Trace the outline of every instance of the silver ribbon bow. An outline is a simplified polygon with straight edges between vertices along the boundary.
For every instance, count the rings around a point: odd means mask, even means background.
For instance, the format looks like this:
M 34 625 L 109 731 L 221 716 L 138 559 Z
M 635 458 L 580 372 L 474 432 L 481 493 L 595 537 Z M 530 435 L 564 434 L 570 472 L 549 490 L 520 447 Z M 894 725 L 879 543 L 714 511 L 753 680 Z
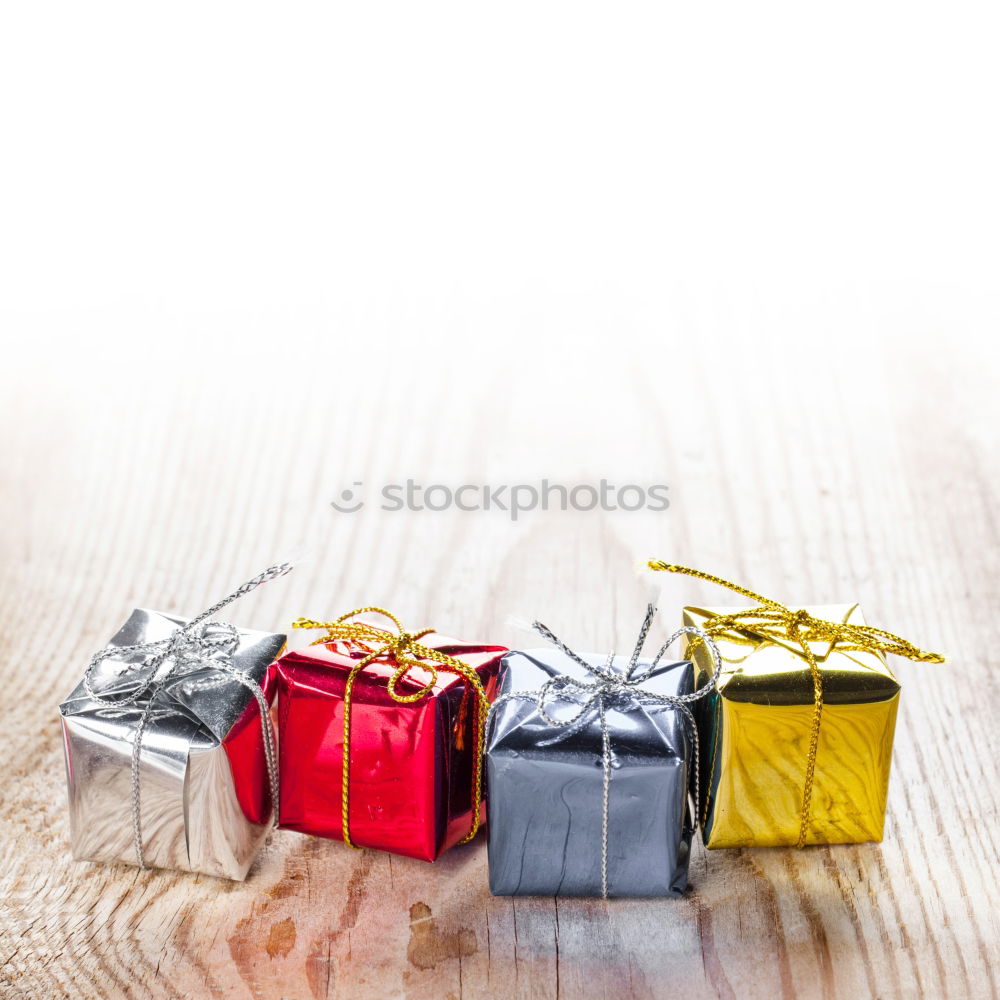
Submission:
M 532 698 L 536 700 L 538 712 L 545 723 L 555 728 L 576 731 L 587 722 L 592 712 L 597 711 L 601 728 L 603 775 L 601 870 L 601 897 L 608 898 L 609 818 L 611 784 L 615 757 L 606 715 L 608 704 L 614 702 L 673 706 L 680 711 L 692 736 L 694 768 L 694 806 L 691 817 L 696 817 L 700 798 L 700 748 L 697 726 L 689 705 L 705 697 L 715 689 L 716 679 L 721 668 L 721 656 L 714 640 L 700 628 L 689 625 L 678 629 L 667 639 L 647 666 L 637 672 L 638 662 L 656 611 L 654 605 L 649 605 L 633 651 L 623 671 L 614 668 L 615 652 L 610 653 L 602 668 L 589 663 L 565 644 L 541 622 L 534 622 L 533 628 L 595 679 L 589 682 L 566 674 L 555 675 L 536 691 L 512 692 L 497 699 L 491 709 L 512 698 Z M 642 686 L 655 671 L 669 647 L 683 634 L 694 634 L 707 644 L 712 654 L 716 668 L 706 685 L 687 695 L 668 695 L 646 690 Z M 584 696 L 576 712 L 563 720 L 549 715 L 549 704 L 563 694 Z M 546 742 L 554 742 L 569 735 L 568 731 Z
M 143 735 L 152 714 L 156 697 L 187 680 L 193 672 L 206 669 L 222 675 L 194 682 L 190 688 L 200 690 L 211 689 L 234 679 L 253 694 L 260 710 L 265 756 L 273 813 L 277 816 L 279 783 L 273 730 L 267 698 L 258 683 L 232 665 L 232 659 L 239 644 L 239 630 L 231 624 L 207 621 L 222 609 L 262 584 L 291 571 L 292 563 L 283 563 L 269 568 L 162 640 L 130 646 L 107 646 L 92 657 L 83 679 L 87 695 L 97 701 L 117 707 L 133 705 L 145 699 L 133 739 L 131 762 L 131 797 L 134 846 L 138 866 L 145 870 L 141 816 L 140 763 Z M 142 660 L 124 663 L 104 690 L 94 688 L 94 674 L 104 661 L 142 655 Z M 128 684 L 128 674 L 140 673 L 133 686 Z

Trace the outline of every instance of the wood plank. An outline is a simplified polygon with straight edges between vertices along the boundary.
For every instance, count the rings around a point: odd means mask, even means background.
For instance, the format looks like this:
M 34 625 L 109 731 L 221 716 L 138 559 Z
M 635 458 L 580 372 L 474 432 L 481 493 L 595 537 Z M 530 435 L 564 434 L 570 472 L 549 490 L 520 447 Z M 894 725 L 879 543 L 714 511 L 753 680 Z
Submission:
M 453 335 L 434 339 L 453 314 L 433 302 L 361 318 L 341 335 L 413 325 L 412 343 L 382 357 L 369 387 L 325 340 L 277 376 L 257 359 L 228 358 L 223 380 L 211 354 L 203 366 L 167 359 L 141 388 L 111 370 L 82 386 L 57 371 L 44 407 L 35 386 L 7 378 L 4 413 L 10 426 L 0 470 L 0 607 L 9 707 L 0 739 L 8 777 L 0 786 L 0 983 L 5 997 L 32 997 L 519 997 L 996 997 L 1000 991 L 998 788 L 1000 784 L 997 677 L 997 396 L 974 338 L 953 347 L 944 380 L 936 347 L 867 336 L 883 322 L 858 297 L 828 321 L 837 342 L 822 359 L 795 351 L 794 317 L 756 313 L 743 302 L 691 311 L 684 336 L 709 348 L 668 351 L 647 316 L 624 314 L 627 336 L 609 343 L 599 318 L 583 317 L 577 344 L 532 344 L 532 323 L 484 367 L 479 351 Z M 305 538 L 314 552 L 294 573 L 247 598 L 232 617 L 264 628 L 373 601 L 397 609 L 406 622 L 518 645 L 527 641 L 510 619 L 540 617 L 580 649 L 624 648 L 634 634 L 650 589 L 662 587 L 659 635 L 671 630 L 684 600 L 716 596 L 692 581 L 642 577 L 635 565 L 655 554 L 718 572 L 790 601 L 861 599 L 870 619 L 951 656 L 946 668 L 897 664 L 904 686 L 885 843 L 881 845 L 693 853 L 691 893 L 679 901 L 495 899 L 488 896 L 484 842 L 455 849 L 433 866 L 277 831 L 246 883 L 72 863 L 67 856 L 62 754 L 55 709 L 87 661 L 136 604 L 192 613 Z M 387 512 L 376 509 L 376 487 L 411 476 L 430 482 L 630 481 L 670 483 L 668 512 L 533 512 L 514 522 L 500 512 Z M 327 501 L 359 479 L 372 499 L 356 515 L 336 514 Z M 472 368 L 444 364 L 434 346 L 472 361 Z

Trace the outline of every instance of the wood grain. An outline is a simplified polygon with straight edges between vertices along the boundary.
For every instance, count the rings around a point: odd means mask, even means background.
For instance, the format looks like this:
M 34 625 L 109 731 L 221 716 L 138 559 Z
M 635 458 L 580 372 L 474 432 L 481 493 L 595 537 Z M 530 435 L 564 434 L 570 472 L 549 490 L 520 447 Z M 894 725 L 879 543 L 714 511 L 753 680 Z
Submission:
M 883 323 L 858 297 L 829 319 L 831 350 L 802 355 L 793 336 L 770 338 L 776 316 L 751 309 L 682 309 L 671 336 L 643 316 L 615 317 L 626 333 L 610 335 L 605 317 L 582 318 L 577 343 L 530 343 L 542 316 L 483 366 L 466 342 L 490 323 L 436 335 L 456 314 L 432 303 L 344 319 L 321 336 L 300 339 L 283 365 L 237 358 L 221 347 L 192 366 L 158 356 L 151 384 L 134 387 L 143 359 L 110 360 L 106 374 L 77 385 L 71 366 L 54 373 L 43 399 L 37 383 L 6 376 L 0 514 L 5 779 L 0 785 L 0 981 L 3 997 L 448 998 L 724 998 L 997 997 L 1000 993 L 998 652 L 997 393 L 973 342 L 953 346 L 944 368 L 933 338 L 869 337 Z M 583 650 L 630 643 L 651 586 L 662 585 L 660 634 L 673 628 L 682 602 L 718 598 L 692 581 L 647 579 L 634 570 L 647 556 L 671 557 L 796 602 L 862 601 L 870 619 L 951 657 L 944 668 L 895 663 L 904 687 L 883 845 L 693 853 L 690 894 L 678 902 L 490 898 L 483 840 L 450 852 L 435 866 L 276 831 L 246 883 L 74 863 L 67 857 L 63 762 L 55 706 L 134 605 L 191 614 L 305 538 L 313 552 L 290 576 L 249 596 L 232 618 L 263 629 L 372 602 L 395 608 L 407 623 L 515 645 L 525 640 L 509 619 L 540 617 Z M 356 480 L 369 489 L 411 476 L 430 482 L 669 482 L 668 512 L 532 512 L 514 523 L 500 512 L 382 512 L 373 500 L 357 515 L 336 514 L 327 502 Z M 372 371 L 342 362 L 356 334 L 367 344 L 396 343 Z M 806 317 L 778 317 L 784 331 Z

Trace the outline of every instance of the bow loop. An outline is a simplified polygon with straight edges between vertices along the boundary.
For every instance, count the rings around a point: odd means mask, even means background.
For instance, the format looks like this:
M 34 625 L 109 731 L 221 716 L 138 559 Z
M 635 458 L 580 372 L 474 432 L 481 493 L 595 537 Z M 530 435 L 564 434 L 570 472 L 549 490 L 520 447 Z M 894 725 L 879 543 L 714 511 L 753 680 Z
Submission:
M 881 655 L 892 654 L 899 655 L 917 662 L 944 663 L 946 658 L 938 653 L 924 651 L 898 635 L 870 625 L 831 621 L 815 617 L 803 609 L 794 610 L 779 602 L 719 577 L 659 560 L 649 560 L 649 569 L 686 575 L 718 585 L 758 603 L 757 607 L 713 617 L 705 624 L 705 630 L 728 641 L 743 643 L 749 641 L 736 630 L 742 624 L 766 639 L 784 639 L 804 645 L 811 641 L 827 641 L 857 651 L 865 651 Z M 813 656 L 805 647 L 802 651 L 808 660 Z
M 596 684 L 586 684 L 564 675 L 559 675 L 547 681 L 540 690 L 537 696 L 537 706 L 539 714 L 546 724 L 559 729 L 570 729 L 582 722 L 596 705 L 597 699 L 601 697 L 600 686 Z M 558 719 L 550 715 L 549 708 L 560 699 L 560 695 L 568 691 L 585 695 L 575 712 L 566 719 Z
M 339 641 L 354 642 L 368 651 L 355 669 L 360 671 L 379 658 L 391 658 L 398 664 L 388 683 L 388 694 L 398 703 L 412 703 L 432 694 L 438 678 L 435 662 L 471 681 L 470 675 L 475 673 L 466 664 L 418 641 L 433 631 L 430 627 L 411 632 L 403 627 L 399 619 L 392 613 L 380 607 L 368 606 L 347 613 L 330 622 L 322 622 L 301 618 L 292 623 L 292 628 L 307 629 L 321 629 L 327 632 L 309 645 L 323 645 Z M 414 692 L 403 694 L 397 690 L 398 684 L 415 668 L 419 668 L 431 674 L 431 680 Z M 368 622 L 352 620 L 365 613 L 379 614 L 388 619 L 396 628 L 395 634 Z
M 413 658 L 402 656 L 397 651 L 393 655 L 399 664 L 387 683 L 387 692 L 393 700 L 404 704 L 418 702 L 433 692 L 438 680 L 438 670 L 431 664 L 425 664 Z M 420 668 L 430 674 L 430 680 L 410 693 L 404 694 L 398 692 L 397 687 L 400 681 L 407 677 L 414 668 Z M 420 683 L 411 677 L 413 683 Z
M 196 628 L 188 638 L 186 645 L 197 647 L 199 653 L 208 658 L 231 658 L 235 653 L 239 645 L 239 632 L 237 628 L 229 623 L 217 622 L 204 623 Z

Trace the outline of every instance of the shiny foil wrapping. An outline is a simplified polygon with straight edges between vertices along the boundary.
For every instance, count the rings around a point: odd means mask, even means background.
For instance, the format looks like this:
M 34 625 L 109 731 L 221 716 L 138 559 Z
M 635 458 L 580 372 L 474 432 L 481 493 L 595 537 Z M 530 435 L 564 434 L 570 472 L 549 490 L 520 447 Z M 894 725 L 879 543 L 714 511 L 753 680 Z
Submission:
M 603 777 L 602 729 L 597 710 L 588 712 L 577 726 L 553 727 L 541 717 L 535 698 L 514 698 L 495 707 L 486 739 L 489 887 L 494 895 L 601 896 Z M 642 704 L 624 694 L 606 706 L 614 760 L 608 815 L 608 896 L 679 896 L 686 887 L 692 827 L 689 806 L 689 768 L 693 741 L 679 712 L 673 706 Z M 557 648 L 511 652 L 503 661 L 498 697 L 509 692 L 536 691 L 550 678 L 563 673 L 586 683 L 594 678 Z M 669 695 L 687 694 L 693 690 L 693 669 L 690 662 L 662 664 L 642 686 L 650 692 Z M 558 721 L 577 712 L 584 694 L 559 694 L 564 706 L 548 713 Z M 607 656 L 584 656 L 586 661 L 605 666 Z M 614 666 L 622 669 L 628 657 L 615 657 Z M 650 660 L 639 660 L 640 671 Z
M 242 881 L 266 835 L 272 811 L 258 705 L 252 693 L 239 683 L 207 668 L 189 673 L 180 683 L 167 685 L 154 696 L 152 712 L 142 737 L 140 761 L 141 819 L 145 860 L 148 867 L 198 872 Z M 68 784 L 72 854 L 78 860 L 136 864 L 133 836 L 131 768 L 136 726 L 150 699 L 147 694 L 131 705 L 118 706 L 89 698 L 82 681 L 60 706 Z M 270 699 L 269 666 L 284 646 L 284 635 L 239 629 L 239 641 L 231 664 L 259 684 Z M 108 645 L 122 647 L 166 639 L 186 620 L 138 608 Z M 109 660 L 102 665 L 101 690 L 114 693 L 116 663 Z M 141 662 L 142 655 L 133 655 L 124 662 Z M 141 670 L 129 674 L 131 684 Z
M 707 777 L 703 807 L 705 845 L 711 848 L 795 845 L 798 841 L 814 702 L 813 685 L 809 665 L 798 642 L 761 639 L 750 626 L 739 626 L 735 633 L 743 642 L 716 636 L 724 665 L 716 693 L 703 702 L 703 772 Z M 881 654 L 847 649 L 829 642 L 812 642 L 811 647 L 823 679 L 823 707 L 806 844 L 832 844 L 882 840 L 891 755 L 900 688 Z M 866 624 L 860 605 L 805 606 L 807 613 L 829 621 Z M 683 624 L 702 626 L 714 615 L 729 614 L 742 608 L 686 607 L 683 613 Z M 699 686 L 714 667 L 703 643 L 688 649 L 696 667 Z
M 432 862 L 471 830 L 476 732 L 476 698 L 463 679 L 441 667 L 431 694 L 415 702 L 403 704 L 390 699 L 386 686 L 397 665 L 389 656 L 376 659 L 357 676 L 351 695 L 350 795 L 349 831 L 355 844 Z M 342 780 L 345 682 L 353 666 L 370 652 L 367 646 L 352 640 L 340 640 L 286 653 L 277 663 L 277 713 L 281 781 L 279 823 L 284 828 L 333 839 L 342 839 Z M 419 642 L 464 662 L 476 671 L 491 700 L 504 647 L 467 643 L 432 632 Z M 398 693 L 412 693 L 431 680 L 430 673 L 415 667 L 397 685 Z

